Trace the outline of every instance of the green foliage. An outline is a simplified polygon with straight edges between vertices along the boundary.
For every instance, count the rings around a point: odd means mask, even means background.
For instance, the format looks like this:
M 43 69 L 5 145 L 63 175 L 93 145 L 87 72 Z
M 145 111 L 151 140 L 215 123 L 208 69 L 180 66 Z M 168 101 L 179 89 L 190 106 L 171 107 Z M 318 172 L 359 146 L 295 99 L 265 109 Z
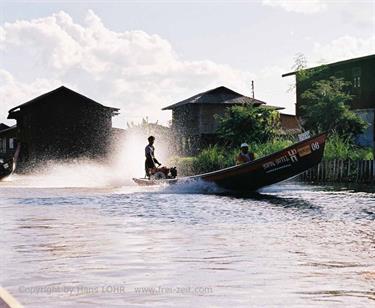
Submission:
M 274 110 L 265 107 L 243 106 L 234 106 L 230 108 L 229 107 L 227 113 L 223 116 L 218 118 L 219 120 L 219 125 L 217 131 L 218 136 L 224 144 L 231 146 L 237 146 L 246 140 L 250 142 L 263 143 L 272 139 L 276 134 L 279 128 L 279 114 Z
M 181 175 L 189 175 L 213 171 L 235 165 L 235 159 L 240 150 L 236 148 L 234 149 L 229 149 L 215 145 L 204 150 L 195 157 L 175 157 L 170 160 L 169 164 L 177 167 L 178 170 Z M 278 138 L 263 144 L 250 143 L 250 151 L 255 153 L 256 159 L 271 154 L 291 145 L 294 141 L 284 138 Z
M 304 127 L 316 133 L 326 131 L 336 131 L 341 137 L 351 139 L 355 136 L 363 132 L 366 127 L 366 123 L 356 114 L 350 110 L 349 103 L 353 97 L 345 91 L 349 84 L 342 79 L 332 77 L 328 80 L 320 80 L 312 83 L 312 87 L 302 93 L 301 97 L 303 100 L 301 107 L 301 111 L 304 122 Z
M 180 175 L 193 175 L 195 174 L 195 170 L 193 168 L 193 162 L 195 159 L 195 157 L 181 157 L 175 156 L 171 158 L 170 157 L 168 164 L 168 166 L 173 166 L 177 167 L 178 173 Z
M 239 154 L 239 149 L 228 149 L 216 145 L 203 150 L 201 153 L 194 157 L 175 157 L 170 160 L 169 165 L 177 167 L 180 175 L 190 175 L 213 171 L 234 165 L 236 156 Z M 357 146 L 349 139 L 340 137 L 337 133 L 333 133 L 328 139 L 326 143 L 324 155 L 325 160 L 341 159 L 344 160 L 370 160 L 374 159 L 372 148 L 362 148 Z M 269 155 L 285 148 L 295 143 L 295 141 L 291 138 L 286 137 L 282 138 L 276 138 L 264 144 L 250 143 L 250 151 L 255 153 L 256 159 Z
M 295 142 L 291 139 L 287 138 L 276 138 L 266 143 L 260 144 L 251 144 L 250 148 L 252 152 L 254 152 L 256 156 L 256 158 L 260 158 L 271 154 L 281 150 L 293 144 Z
M 346 159 L 355 160 L 370 160 L 374 159 L 373 154 L 373 150 L 370 148 L 365 148 L 359 147 L 354 144 L 350 138 L 346 138 L 340 137 L 336 132 L 328 137 L 325 147 L 324 155 L 324 159 L 329 160 L 337 159 L 348 160 Z
M 203 150 L 194 158 L 193 163 L 193 170 L 198 170 L 202 172 L 207 172 L 224 168 L 228 159 L 223 149 L 216 145 Z
M 153 135 L 159 138 L 165 138 L 171 136 L 172 134 L 170 127 L 168 127 L 158 124 L 158 120 L 154 123 L 148 121 L 148 118 L 143 118 L 141 122 L 136 124 L 133 122 L 127 123 L 127 131 L 129 132 L 138 133 L 138 134 L 146 136 Z

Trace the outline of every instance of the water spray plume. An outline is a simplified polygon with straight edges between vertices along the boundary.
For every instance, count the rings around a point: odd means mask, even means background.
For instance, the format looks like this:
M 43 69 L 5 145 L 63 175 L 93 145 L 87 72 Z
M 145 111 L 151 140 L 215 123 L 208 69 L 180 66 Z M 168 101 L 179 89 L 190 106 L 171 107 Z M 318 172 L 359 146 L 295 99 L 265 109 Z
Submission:
M 51 161 L 45 163 L 42 167 L 27 175 L 15 174 L 8 178 L 6 185 L 11 186 L 15 185 L 19 186 L 42 187 L 119 187 L 127 185 L 135 185 L 132 181 L 132 177 L 143 177 L 145 173 L 144 168 L 144 149 L 147 143 L 147 136 L 139 132 L 130 130 L 117 139 L 111 154 L 108 160 L 98 162 L 93 160 L 85 159 L 77 159 L 65 162 Z M 156 140 L 157 157 L 163 162 L 167 161 L 168 154 L 167 148 L 162 141 Z

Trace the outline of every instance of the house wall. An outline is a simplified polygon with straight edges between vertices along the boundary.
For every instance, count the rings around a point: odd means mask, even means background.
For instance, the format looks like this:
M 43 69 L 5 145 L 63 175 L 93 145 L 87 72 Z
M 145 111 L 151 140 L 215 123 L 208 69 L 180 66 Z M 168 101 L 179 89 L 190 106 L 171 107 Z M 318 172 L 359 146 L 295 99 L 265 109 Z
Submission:
M 199 135 L 199 106 L 184 105 L 174 109 L 172 112 L 172 126 L 176 134 L 184 135 Z
M 228 106 L 226 105 L 212 104 L 209 104 L 205 105 L 200 105 L 199 108 L 199 133 L 202 134 L 215 134 L 219 124 L 219 121 L 217 117 L 223 116 L 227 110 Z
M 287 134 L 296 134 L 301 132 L 301 129 L 296 116 L 294 115 L 292 115 L 280 113 L 280 123 L 282 131 Z
M 215 134 L 218 126 L 218 119 L 214 116 L 217 115 L 221 116 L 226 112 L 227 106 L 216 104 L 210 104 L 204 105 L 201 104 L 197 105 L 185 105 L 177 108 L 172 111 L 172 125 L 175 131 L 184 135 L 194 135 L 211 134 Z
M 216 142 L 216 130 L 218 126 L 218 120 L 215 115 L 223 115 L 228 107 L 227 105 L 217 104 L 205 104 L 207 105 L 199 104 L 189 104 L 174 108 L 172 111 L 172 128 L 175 134 L 176 149 L 181 154 L 186 154 L 193 155 L 200 151 L 203 147 Z
M 31 160 L 71 158 L 83 156 L 94 157 L 105 155 L 109 147 L 112 124 L 112 118 L 111 113 L 97 105 L 91 104 L 72 96 L 63 98 L 59 97 L 44 104 L 38 103 L 22 107 L 17 117 L 17 125 L 20 131 L 19 138 L 22 143 L 21 156 L 24 160 Z

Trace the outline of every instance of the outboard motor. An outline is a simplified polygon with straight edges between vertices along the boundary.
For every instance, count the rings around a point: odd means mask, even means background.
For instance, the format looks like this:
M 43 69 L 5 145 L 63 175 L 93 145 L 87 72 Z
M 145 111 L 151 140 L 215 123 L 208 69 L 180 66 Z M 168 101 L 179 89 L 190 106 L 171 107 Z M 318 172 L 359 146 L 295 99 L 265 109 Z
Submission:
M 162 166 L 164 167 L 156 168 L 154 172 L 154 173 L 151 174 L 150 179 L 157 180 L 168 179 L 172 179 L 177 177 L 177 171 L 176 167 L 169 168 Z
M 171 169 L 170 167 L 170 174 L 171 178 L 176 178 L 177 176 L 177 171 L 176 167 L 172 167 Z

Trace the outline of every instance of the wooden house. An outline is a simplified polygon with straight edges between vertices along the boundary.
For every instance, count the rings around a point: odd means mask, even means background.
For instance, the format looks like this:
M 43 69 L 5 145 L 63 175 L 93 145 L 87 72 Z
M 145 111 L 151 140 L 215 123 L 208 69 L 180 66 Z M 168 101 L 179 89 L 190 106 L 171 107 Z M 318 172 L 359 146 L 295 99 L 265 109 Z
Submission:
M 30 101 L 9 110 L 8 119 L 15 119 L 17 122 L 17 138 L 21 145 L 21 156 L 20 158 L 22 162 L 30 162 L 41 161 L 47 159 L 67 159 L 80 157 L 97 158 L 105 157 L 109 148 L 112 129 L 112 117 L 117 114 L 119 109 L 105 106 L 63 86 L 52 91 L 42 95 Z
M 193 154 L 197 152 L 203 147 L 217 142 L 216 132 L 219 122 L 216 116 L 222 116 L 226 112 L 227 108 L 237 105 L 251 105 L 255 107 L 262 106 L 266 106 L 265 102 L 243 95 L 223 86 L 204 92 L 198 94 L 172 105 L 166 107 L 161 110 L 172 110 L 172 129 L 175 133 L 179 152 L 185 154 Z M 275 107 L 267 105 L 271 108 L 277 110 L 284 109 L 279 107 Z
M 15 125 L 10 127 L 6 124 L 0 123 L 0 158 L 6 159 L 11 157 L 14 155 L 16 148 L 16 144 L 17 128 Z
M 318 80 L 322 80 L 327 79 L 332 76 L 343 79 L 350 82 L 352 86 L 348 90 L 353 97 L 351 104 L 351 109 L 358 114 L 368 123 L 368 127 L 364 134 L 360 135 L 357 140 L 359 144 L 366 146 L 375 146 L 375 65 L 375 54 L 362 57 L 341 61 L 307 69 L 305 71 L 309 74 L 303 74 L 304 78 L 300 78 L 296 71 L 281 75 L 284 77 L 296 75 L 296 114 L 298 118 L 301 113 L 301 107 L 304 103 L 300 96 L 304 91 L 312 87 L 312 83 Z

